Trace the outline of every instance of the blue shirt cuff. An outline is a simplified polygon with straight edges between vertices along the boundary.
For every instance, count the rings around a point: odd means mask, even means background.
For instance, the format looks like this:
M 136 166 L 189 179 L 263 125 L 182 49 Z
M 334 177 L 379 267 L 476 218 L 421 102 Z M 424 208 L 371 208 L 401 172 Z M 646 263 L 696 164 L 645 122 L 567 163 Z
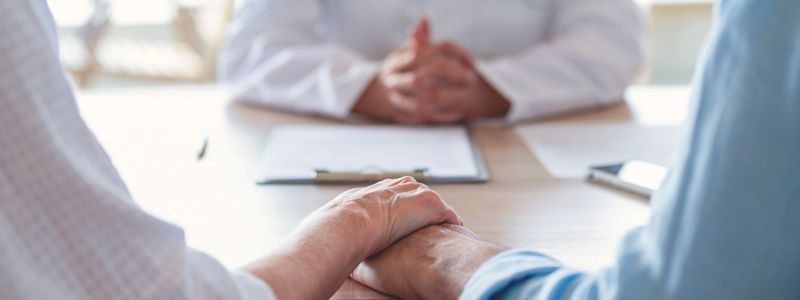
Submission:
M 465 286 L 460 299 L 488 299 L 510 287 L 514 282 L 537 276 L 541 276 L 549 274 L 559 269 L 561 265 L 558 261 L 543 254 L 526 250 L 510 250 L 501 253 L 495 256 L 483 264 L 471 277 Z

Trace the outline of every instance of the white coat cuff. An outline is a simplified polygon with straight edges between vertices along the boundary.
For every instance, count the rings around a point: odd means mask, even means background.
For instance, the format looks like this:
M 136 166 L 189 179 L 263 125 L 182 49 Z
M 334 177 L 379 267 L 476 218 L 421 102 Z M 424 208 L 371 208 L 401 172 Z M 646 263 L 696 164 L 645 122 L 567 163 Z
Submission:
M 513 68 L 509 68 L 505 66 L 508 62 L 504 60 L 498 60 L 494 61 L 477 61 L 476 67 L 481 76 L 507 100 L 511 103 L 509 111 L 505 117 L 505 121 L 509 123 L 516 122 L 529 117 L 535 113 L 535 108 L 530 106 L 530 101 L 525 101 L 525 97 L 531 97 L 517 87 L 517 85 L 535 84 L 533 83 L 514 82 L 526 77 L 524 76 L 517 77 L 509 76 L 509 72 L 513 74 Z
M 350 116 L 353 108 L 374 79 L 380 66 L 378 62 L 368 61 L 361 61 L 357 62 L 353 62 L 353 65 L 350 69 L 349 79 L 347 84 L 339 87 L 336 98 L 338 100 L 335 106 L 327 109 L 323 113 L 333 117 L 342 119 Z

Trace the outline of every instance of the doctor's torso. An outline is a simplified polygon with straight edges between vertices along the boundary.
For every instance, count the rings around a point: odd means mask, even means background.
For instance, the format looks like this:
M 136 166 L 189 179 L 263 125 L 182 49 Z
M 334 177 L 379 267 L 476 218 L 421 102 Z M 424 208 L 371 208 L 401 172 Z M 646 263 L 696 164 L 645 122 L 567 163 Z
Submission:
M 518 53 L 530 48 L 538 42 L 547 38 L 547 31 L 552 15 L 553 5 L 552 0 L 414 0 L 318 0 L 320 11 L 319 30 L 322 36 L 330 42 L 339 44 L 355 51 L 371 59 L 379 60 L 398 47 L 406 40 L 407 32 L 421 16 L 426 15 L 431 21 L 433 41 L 453 40 L 477 57 L 483 59 L 489 59 Z

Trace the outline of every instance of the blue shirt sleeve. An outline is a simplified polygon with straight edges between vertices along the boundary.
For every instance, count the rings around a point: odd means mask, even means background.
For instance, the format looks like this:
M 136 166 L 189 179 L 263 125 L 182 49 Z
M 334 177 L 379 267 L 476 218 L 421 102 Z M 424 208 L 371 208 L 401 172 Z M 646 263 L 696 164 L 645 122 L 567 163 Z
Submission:
M 717 23 L 695 81 L 695 104 L 691 127 L 679 156 L 661 190 L 652 198 L 653 216 L 648 226 L 630 232 L 622 242 L 616 265 L 594 274 L 575 272 L 540 254 L 523 251 L 506 252 L 486 262 L 466 284 L 463 299 L 800 299 L 800 0 L 722 0 L 717 7 Z

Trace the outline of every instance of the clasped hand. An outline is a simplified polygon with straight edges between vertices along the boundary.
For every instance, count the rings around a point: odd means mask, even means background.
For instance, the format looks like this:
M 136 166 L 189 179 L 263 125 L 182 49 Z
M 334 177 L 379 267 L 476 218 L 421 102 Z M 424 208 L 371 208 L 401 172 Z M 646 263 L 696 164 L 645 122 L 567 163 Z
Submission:
M 385 180 L 370 186 L 346 191 L 311 214 L 269 255 L 246 267 L 248 271 L 268 282 L 279 299 L 319 299 L 328 297 L 338 289 L 360 262 L 380 252 L 408 234 L 426 226 L 440 224 L 462 224 L 460 217 L 437 193 L 410 177 Z M 297 288 L 300 283 L 305 288 Z
M 356 107 L 356 111 L 369 115 L 391 119 L 399 123 L 419 124 L 424 123 L 454 123 L 468 119 L 503 115 L 509 110 L 509 103 L 477 72 L 474 59 L 467 51 L 452 41 L 432 43 L 430 39 L 430 24 L 426 18 L 422 18 L 409 34 L 406 44 L 390 54 L 385 60 L 375 81 L 365 94 L 368 99 Z

